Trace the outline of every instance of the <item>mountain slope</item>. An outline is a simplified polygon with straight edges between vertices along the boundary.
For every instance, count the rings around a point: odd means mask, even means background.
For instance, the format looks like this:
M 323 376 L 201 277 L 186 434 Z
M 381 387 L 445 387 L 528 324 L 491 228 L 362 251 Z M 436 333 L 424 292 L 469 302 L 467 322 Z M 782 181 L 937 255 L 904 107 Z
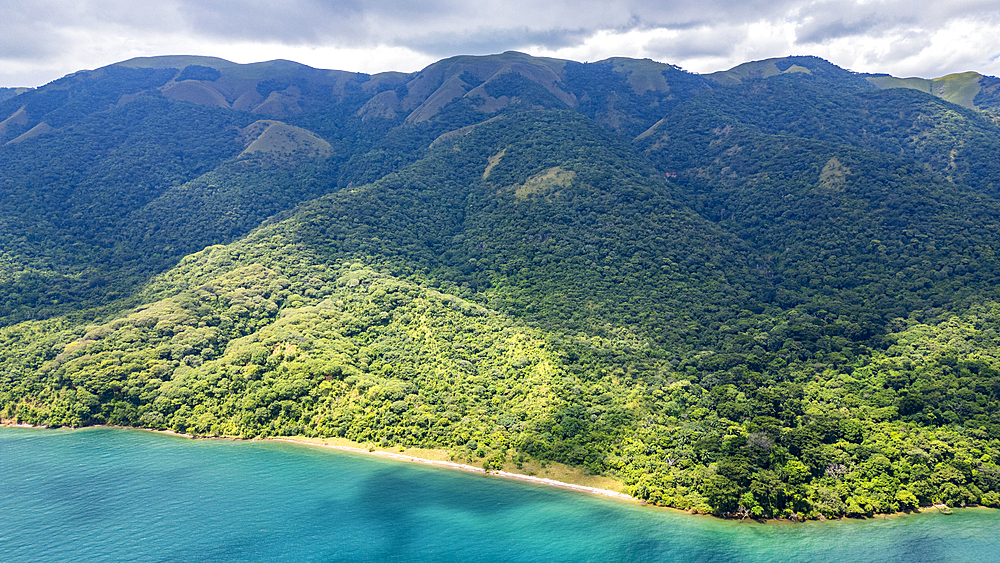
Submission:
M 59 320 L 13 326 L 4 334 L 11 343 L 27 330 L 49 331 L 47 335 L 5 357 L 8 375 L 34 368 L 40 380 L 7 377 L 8 415 L 47 424 L 115 423 L 174 427 L 216 434 L 335 433 L 357 440 L 400 441 L 487 451 L 502 464 L 504 444 L 536 456 L 605 468 L 601 450 L 620 440 L 630 415 L 628 385 L 658 375 L 668 364 L 650 356 L 646 336 L 629 333 L 627 324 L 610 331 L 573 315 L 571 302 L 558 298 L 548 307 L 520 307 L 541 289 L 588 298 L 602 319 L 633 314 L 653 282 L 632 277 L 621 246 L 597 248 L 608 267 L 599 275 L 622 287 L 611 300 L 589 267 L 529 270 L 520 264 L 554 252 L 535 246 L 564 247 L 563 256 L 592 241 L 571 238 L 573 229 L 599 228 L 641 213 L 649 231 L 630 237 L 672 249 L 675 256 L 727 255 L 714 245 L 725 240 L 706 222 L 672 203 L 662 182 L 649 186 L 611 139 L 587 147 L 599 129 L 567 113 L 507 116 L 371 185 L 326 196 L 307 205 L 288 220 L 260 229 L 244 241 L 198 253 L 154 281 L 142 296 L 147 304 L 108 323 L 87 327 Z M 559 197 L 564 217 L 547 219 L 547 237 L 524 231 L 555 206 L 546 205 L 508 223 L 505 218 L 516 209 L 535 207 L 545 195 Z M 575 177 L 549 185 L 565 193 L 516 193 L 534 179 L 557 163 Z M 659 290 L 700 307 L 680 273 Z M 611 384 L 612 367 L 634 357 L 628 376 L 615 374 L 616 397 L 590 388 L 595 380 Z M 646 209 L 620 208 L 613 199 L 634 197 L 633 190 L 645 190 Z M 722 275 L 723 266 L 673 264 L 674 268 Z M 573 334 L 577 325 L 608 333 L 606 337 Z M 502 311 L 456 296 L 455 292 L 496 304 Z M 72 381 L 75 395 L 56 391 L 59 381 Z M 526 326 L 525 322 L 560 327 L 556 333 Z M 634 330 L 649 332 L 651 320 L 641 318 Z M 366 412 L 383 420 L 378 426 L 365 425 Z M 587 394 L 565 394 L 574 385 L 586 385 Z M 616 349 L 613 360 L 601 359 L 602 349 Z M 475 276 L 480 261 L 489 263 Z
M 506 54 L 442 60 L 417 73 L 367 75 L 316 70 L 285 61 L 241 66 L 216 59 L 173 57 L 135 60 L 77 75 L 0 102 L 6 142 L 0 150 L 0 189 L 9 205 L 0 210 L 5 296 L 0 342 L 0 419 L 51 425 L 115 423 L 225 436 L 341 436 L 360 442 L 440 448 L 490 468 L 556 460 L 617 478 L 627 492 L 651 502 L 730 516 L 777 517 L 862 516 L 938 502 L 1000 505 L 1000 361 L 995 354 L 997 330 L 998 130 L 988 116 L 916 90 L 877 89 L 864 77 L 809 56 L 758 61 L 704 77 L 656 62 L 621 59 L 584 63 Z
M 715 90 L 692 100 L 678 115 L 663 119 L 663 124 L 678 119 L 687 119 L 686 114 L 726 116 L 731 120 L 758 127 L 763 133 L 798 137 L 864 148 L 893 156 L 901 156 L 919 161 L 953 180 L 995 195 L 1000 171 L 993 156 L 999 150 L 997 125 L 979 113 L 958 107 L 932 96 L 905 89 L 875 90 L 860 77 L 841 70 L 834 72 L 826 62 L 818 67 L 826 72 L 781 74 Z M 656 134 L 658 125 L 644 134 L 644 139 Z
M 317 149 L 275 160 L 265 153 L 241 155 L 254 140 L 241 138 L 240 129 L 248 123 L 248 117 L 152 97 L 140 97 L 120 108 L 84 117 L 60 131 L 0 148 L 0 194 L 7 203 L 0 212 L 4 261 L 0 273 L 5 296 L 0 305 L 0 317 L 9 320 L 46 316 L 57 312 L 104 304 L 127 295 L 150 276 L 172 265 L 182 256 L 213 243 L 226 242 L 243 235 L 271 215 L 329 191 L 329 180 L 319 184 L 308 176 L 332 174 L 322 171 L 338 162 L 327 158 L 331 151 L 323 140 L 316 139 Z M 197 228 L 195 224 L 220 221 L 225 215 L 227 226 Z M 320 169 L 300 168 L 314 160 Z
M 337 435 L 364 442 L 442 447 L 491 467 L 533 459 L 563 461 L 618 476 L 633 494 L 657 503 L 734 513 L 743 504 L 759 516 L 797 512 L 834 515 L 906 508 L 931 500 L 996 502 L 995 484 L 972 474 L 959 426 L 931 429 L 898 418 L 940 414 L 941 422 L 966 415 L 982 428 L 1000 428 L 989 407 L 953 407 L 959 399 L 971 405 L 995 405 L 997 390 L 987 386 L 965 399 L 947 381 L 946 365 L 969 366 L 988 386 L 997 362 L 977 355 L 976 331 L 988 332 L 995 324 L 993 315 L 905 328 L 892 342 L 930 346 L 931 355 L 896 347 L 875 360 L 831 370 L 785 355 L 789 369 L 726 367 L 727 355 L 704 351 L 678 364 L 667 361 L 650 341 L 618 329 L 604 337 L 576 330 L 557 314 L 567 309 L 557 300 L 550 310 L 529 310 L 497 300 L 506 313 L 453 294 L 464 290 L 453 265 L 466 263 L 456 252 L 481 229 L 493 234 L 490 251 L 532 256 L 498 233 L 511 207 L 583 187 L 550 170 L 549 163 L 528 149 L 553 132 L 545 157 L 576 146 L 561 127 L 579 122 L 558 113 L 500 120 L 478 133 L 511 148 L 498 159 L 473 134 L 370 186 L 332 194 L 230 246 L 205 249 L 154 281 L 142 296 L 146 304 L 105 323 L 87 326 L 61 319 L 4 328 L 4 416 L 37 423 L 82 424 L 104 421 L 222 435 Z M 614 308 L 629 307 L 650 282 L 630 279 L 620 260 L 611 259 L 618 269 L 600 272 L 622 287 L 616 301 L 590 314 L 614 319 Z M 544 273 L 518 268 L 513 278 L 491 279 L 486 299 L 496 290 L 533 295 Z M 508 204 L 485 229 L 486 215 L 470 196 L 478 189 L 503 197 Z M 711 238 L 714 228 L 690 215 L 686 220 L 703 232 L 675 238 L 690 254 Z M 917 335 L 964 325 L 969 345 L 943 334 L 951 352 Z M 899 377 L 893 358 L 905 355 L 921 361 L 922 375 L 913 382 Z M 670 289 L 682 293 L 705 266 L 691 263 Z M 712 303 L 681 304 L 671 315 L 711 315 Z M 563 273 L 546 288 L 592 292 Z M 630 169 L 605 148 L 583 159 L 605 154 L 602 168 Z M 919 405 L 910 400 L 913 389 L 937 392 Z M 887 482 L 873 480 L 881 463 L 893 468 Z M 977 475 L 995 475 L 995 466 L 986 460 Z M 546 214 L 558 241 L 560 217 Z M 470 176 L 477 180 L 471 192 L 456 180 Z M 891 448 L 883 436 L 907 430 Z M 524 324 L 548 319 L 555 331 Z M 381 212 L 383 201 L 401 205 L 397 211 Z M 687 335 L 698 341 L 699 329 L 687 326 Z M 598 216 L 616 217 L 613 207 Z
M 918 78 L 899 78 L 888 75 L 866 75 L 866 79 L 876 86 L 883 89 L 896 88 L 914 89 L 936 96 L 966 108 L 983 110 L 996 114 L 1000 107 L 998 96 L 1000 89 L 1000 81 L 995 77 L 985 76 L 975 72 L 964 72 L 932 79 Z

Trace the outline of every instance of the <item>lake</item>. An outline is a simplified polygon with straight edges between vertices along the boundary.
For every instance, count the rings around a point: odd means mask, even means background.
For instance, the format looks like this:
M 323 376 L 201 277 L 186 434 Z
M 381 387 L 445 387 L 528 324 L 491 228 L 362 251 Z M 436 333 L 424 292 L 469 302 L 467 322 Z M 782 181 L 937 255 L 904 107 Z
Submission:
M 1000 557 L 1000 510 L 962 509 L 947 517 L 936 512 L 882 518 L 797 524 L 724 521 L 533 484 L 369 456 L 288 443 L 197 440 L 143 431 L 107 428 L 67 429 L 0 428 L 0 561 L 724 561 L 992 561 Z

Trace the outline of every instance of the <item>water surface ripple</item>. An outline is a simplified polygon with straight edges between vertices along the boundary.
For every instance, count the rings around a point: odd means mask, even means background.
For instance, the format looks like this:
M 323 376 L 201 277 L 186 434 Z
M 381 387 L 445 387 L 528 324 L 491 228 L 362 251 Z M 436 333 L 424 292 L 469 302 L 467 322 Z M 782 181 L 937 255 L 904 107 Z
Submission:
M 686 562 L 827 561 L 991 561 L 1000 559 L 1000 511 L 985 509 L 956 510 L 954 515 L 927 514 L 803 524 L 741 523 L 688 515 L 570 491 L 362 455 L 286 443 L 194 440 L 142 431 L 105 428 L 58 430 L 0 427 L 0 561 L 569 561 L 682 561 Z

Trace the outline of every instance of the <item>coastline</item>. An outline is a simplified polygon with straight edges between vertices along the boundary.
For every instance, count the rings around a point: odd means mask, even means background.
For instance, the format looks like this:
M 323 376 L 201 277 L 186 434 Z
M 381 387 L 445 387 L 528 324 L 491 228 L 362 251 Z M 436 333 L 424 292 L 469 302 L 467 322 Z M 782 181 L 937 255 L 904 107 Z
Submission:
M 378 449 L 366 449 L 357 445 L 351 445 L 332 443 L 323 439 L 312 439 L 297 437 L 274 437 L 261 440 L 282 442 L 319 447 L 361 454 L 372 455 L 402 461 L 419 463 L 439 467 L 522 481 L 598 495 L 621 500 L 639 503 L 639 500 L 627 494 L 609 489 L 566 482 L 544 477 L 500 470 L 487 471 L 483 468 L 442 459 L 433 459 Z
M 358 454 L 373 455 L 394 460 L 419 463 L 432 466 L 516 480 L 592 494 L 639 504 L 640 500 L 621 492 L 606 488 L 573 483 L 550 478 L 501 470 L 486 471 L 482 468 L 445 459 L 449 454 L 442 450 L 416 450 L 426 455 L 435 454 L 439 459 L 394 452 L 386 449 L 368 448 L 361 444 L 344 439 L 287 436 L 283 437 L 255 438 L 247 441 L 272 441 L 319 447 Z M 206 439 L 239 440 L 243 439 L 212 436 L 199 436 L 167 430 L 111 425 L 95 425 L 81 428 L 113 428 L 145 431 L 191 439 Z M 0 426 L 10 427 L 46 429 L 49 427 L 4 421 L 0 421 Z M 601 478 L 606 481 L 613 481 L 608 478 Z
M 323 448 L 352 453 L 376 456 L 394 460 L 421 464 L 497 477 L 591 494 L 665 510 L 674 511 L 688 515 L 718 518 L 718 516 L 663 506 L 648 504 L 627 494 L 607 488 L 573 483 L 556 479 L 502 470 L 487 471 L 482 468 L 449 460 L 450 454 L 443 450 L 409 449 L 410 453 L 391 451 L 387 448 L 376 448 L 341 438 L 312 438 L 301 436 L 292 436 L 245 439 L 237 437 L 199 436 L 167 430 L 111 425 L 96 425 L 72 429 L 99 428 L 111 428 L 151 432 L 189 439 L 204 439 L 237 441 L 280 442 Z M 942 508 L 937 505 L 927 505 L 913 510 L 890 513 L 877 513 L 861 520 L 883 519 L 916 514 L 938 513 Z M 810 522 L 775 518 L 759 521 L 748 517 L 747 522 L 779 524 L 800 524 Z M 49 429 L 49 427 L 0 420 L 0 427 Z M 564 466 L 562 473 L 579 478 L 581 474 L 569 466 Z M 607 482 L 618 483 L 610 478 L 589 476 L 593 479 L 598 479 Z M 964 508 L 989 508 L 972 505 Z M 813 522 L 830 521 L 822 518 Z M 412 453 L 419 453 L 428 457 L 421 457 Z M 836 520 L 849 518 L 844 516 Z

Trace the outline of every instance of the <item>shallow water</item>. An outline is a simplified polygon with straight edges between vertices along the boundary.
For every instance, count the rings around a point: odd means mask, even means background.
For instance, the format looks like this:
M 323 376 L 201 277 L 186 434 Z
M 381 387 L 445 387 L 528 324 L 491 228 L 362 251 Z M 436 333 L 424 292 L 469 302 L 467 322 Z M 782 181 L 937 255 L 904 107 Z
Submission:
M 800 524 L 740 523 L 693 516 L 575 492 L 480 475 L 288 443 L 194 440 L 142 431 L 105 428 L 70 430 L 0 428 L 0 561 L 675 561 L 992 561 L 1000 557 L 1000 510 L 960 509 L 950 516 L 931 513 L 866 520 Z

